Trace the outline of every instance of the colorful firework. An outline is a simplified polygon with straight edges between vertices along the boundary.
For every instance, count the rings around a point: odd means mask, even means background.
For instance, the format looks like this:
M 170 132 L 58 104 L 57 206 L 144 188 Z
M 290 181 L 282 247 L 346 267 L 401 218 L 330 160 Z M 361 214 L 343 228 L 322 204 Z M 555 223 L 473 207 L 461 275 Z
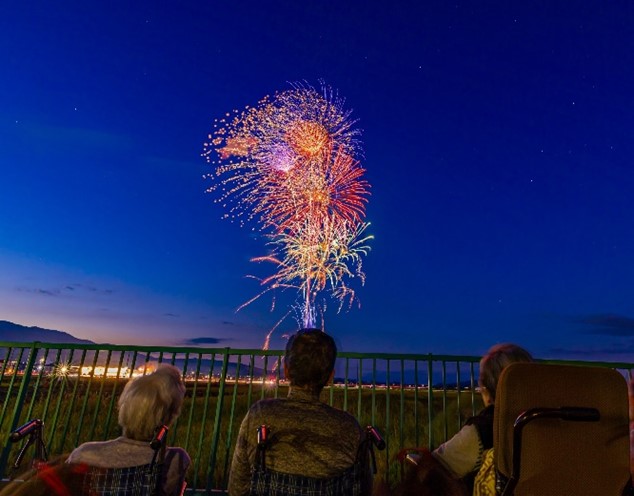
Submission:
M 319 92 L 309 85 L 295 84 L 292 88 L 263 99 L 255 106 L 216 121 L 203 154 L 216 170 L 208 175 L 215 183 L 208 189 L 227 210 L 225 217 L 238 220 L 242 226 L 247 221 L 254 221 L 270 240 L 272 254 L 252 259 L 257 262 L 268 261 L 274 263 L 278 271 L 260 281 L 263 291 L 240 307 L 247 305 L 269 291 L 292 288 L 298 290 L 299 300 L 297 307 L 304 327 L 315 327 L 318 314 L 316 302 L 320 293 L 327 292 L 340 303 L 339 308 L 356 300 L 355 292 L 347 282 L 354 278 L 364 282 L 361 259 L 369 250 L 368 241 L 373 237 L 365 234 L 368 224 L 364 222 L 369 186 L 359 161 L 362 152 L 359 139 L 360 131 L 354 128 L 355 121 L 350 118 L 351 112 L 344 110 L 344 100 L 326 86 Z

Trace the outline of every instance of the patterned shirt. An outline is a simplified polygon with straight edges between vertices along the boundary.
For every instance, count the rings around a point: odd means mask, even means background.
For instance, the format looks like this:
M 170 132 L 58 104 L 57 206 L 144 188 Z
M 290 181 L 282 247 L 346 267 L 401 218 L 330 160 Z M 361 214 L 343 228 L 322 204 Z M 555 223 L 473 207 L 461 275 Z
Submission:
M 318 396 L 304 390 L 291 387 L 287 399 L 267 399 L 259 401 L 252 406 L 242 422 L 234 452 L 229 481 L 229 496 L 248 496 L 252 472 L 255 462 L 257 442 L 257 428 L 262 425 L 267 425 L 269 429 L 269 445 L 266 450 L 266 468 L 278 472 L 317 478 L 328 478 L 337 476 L 354 465 L 361 445 L 365 437 L 364 432 L 354 417 L 348 413 L 331 407 L 320 401 Z M 371 487 L 371 476 L 368 464 L 364 464 L 366 487 Z

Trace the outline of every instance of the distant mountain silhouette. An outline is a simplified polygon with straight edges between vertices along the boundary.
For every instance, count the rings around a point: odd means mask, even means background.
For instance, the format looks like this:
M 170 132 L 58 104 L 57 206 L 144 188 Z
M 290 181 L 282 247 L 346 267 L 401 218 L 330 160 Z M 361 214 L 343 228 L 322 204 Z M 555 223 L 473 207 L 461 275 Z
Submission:
M 92 341 L 77 338 L 68 333 L 34 326 L 29 327 L 7 321 L 0 320 L 0 342 L 16 342 L 27 343 L 38 341 L 45 343 L 76 344 L 96 344 Z M 223 370 L 223 360 L 203 358 L 200 365 L 200 373 L 207 375 L 211 369 L 216 376 Z M 180 357 L 164 357 L 163 362 L 172 363 L 183 371 L 187 361 L 189 373 L 194 371 L 197 364 L 191 359 L 185 359 Z M 235 377 L 238 370 L 241 377 L 247 377 L 251 371 L 248 365 L 242 364 L 238 367 L 237 363 L 230 361 L 227 367 L 227 376 Z M 124 355 L 124 361 L 119 360 L 122 352 L 114 351 L 110 356 L 110 366 L 115 366 L 121 361 L 123 367 L 131 366 L 130 361 L 130 353 Z M 70 360 L 73 364 L 78 365 L 80 359 L 78 353 L 71 359 L 69 350 L 64 348 L 60 356 L 60 361 Z M 158 365 L 159 352 L 150 354 L 148 363 L 153 367 Z M 145 360 L 143 355 L 139 355 L 134 364 L 135 368 L 143 365 Z M 89 351 L 83 363 L 91 364 L 95 351 Z M 104 365 L 108 355 L 101 353 L 96 365 Z M 253 376 L 262 376 L 262 369 L 254 366 Z M 6 352 L 0 348 L 0 361 L 5 358 Z M 17 350 L 13 350 L 13 358 L 17 358 Z
M 15 342 L 28 342 L 39 341 L 49 343 L 64 343 L 87 344 L 94 344 L 93 341 L 77 338 L 66 332 L 56 330 L 46 329 L 34 326 L 25 326 L 8 321 L 0 320 L 0 341 Z

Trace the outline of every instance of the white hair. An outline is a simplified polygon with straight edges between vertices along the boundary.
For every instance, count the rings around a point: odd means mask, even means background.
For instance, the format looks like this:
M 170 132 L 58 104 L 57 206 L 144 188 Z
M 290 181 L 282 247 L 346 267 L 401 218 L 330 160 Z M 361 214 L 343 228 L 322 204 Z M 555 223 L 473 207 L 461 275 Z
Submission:
M 170 425 L 180 414 L 185 392 L 185 387 L 182 380 L 180 371 L 174 366 L 161 364 L 154 373 L 132 379 L 126 385 L 119 399 L 119 408 L 118 423 L 122 427 L 124 436 L 135 440 L 148 441 L 152 439 L 156 427 L 163 424 Z

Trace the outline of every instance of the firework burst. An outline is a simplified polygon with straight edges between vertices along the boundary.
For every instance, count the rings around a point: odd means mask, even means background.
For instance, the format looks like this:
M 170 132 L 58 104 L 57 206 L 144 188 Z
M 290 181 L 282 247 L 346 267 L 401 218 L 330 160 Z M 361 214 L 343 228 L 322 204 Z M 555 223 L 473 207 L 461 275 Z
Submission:
M 203 156 L 216 168 L 208 177 L 214 181 L 209 190 L 226 210 L 226 216 L 243 224 L 252 220 L 269 239 L 270 255 L 252 259 L 257 262 L 272 262 L 277 271 L 261 280 L 263 291 L 240 307 L 247 305 L 270 291 L 278 289 L 296 289 L 299 300 L 297 307 L 304 327 L 314 327 L 318 315 L 316 302 L 319 294 L 325 291 L 339 302 L 339 309 L 357 300 L 349 281 L 356 278 L 363 284 L 365 278 L 362 270 L 361 259 L 369 250 L 368 243 L 372 236 L 365 234 L 368 224 L 364 220 L 369 187 L 359 160 L 362 155 L 359 130 L 354 128 L 355 120 L 351 119 L 351 111 L 344 109 L 344 100 L 326 86 L 320 92 L 305 84 L 294 84 L 291 89 L 264 98 L 255 106 L 226 116 L 214 123 L 214 130 L 204 148 Z

